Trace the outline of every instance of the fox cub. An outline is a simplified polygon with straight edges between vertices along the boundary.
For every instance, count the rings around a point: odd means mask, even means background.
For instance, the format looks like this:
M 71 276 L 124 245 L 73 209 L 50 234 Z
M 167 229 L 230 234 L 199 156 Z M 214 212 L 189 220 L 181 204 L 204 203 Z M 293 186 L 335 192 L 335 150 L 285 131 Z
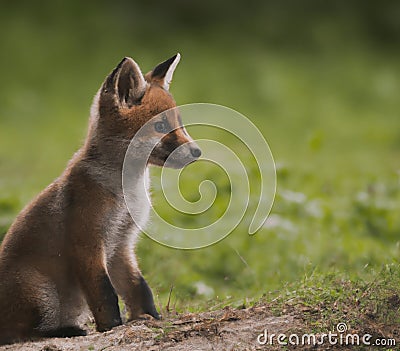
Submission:
M 131 321 L 144 313 L 160 319 L 153 301 L 152 293 L 141 273 L 134 253 L 134 249 L 139 230 L 147 220 L 150 205 L 145 198 L 149 182 L 147 166 L 151 164 L 162 166 L 168 161 L 168 167 L 180 168 L 199 158 L 201 151 L 185 130 L 176 109 L 158 121 L 153 121 L 152 117 L 177 106 L 168 90 L 172 75 L 180 59 L 178 54 L 155 67 L 144 76 L 135 61 L 128 57 L 124 58 L 105 80 L 93 101 L 87 137 L 83 146 L 73 157 L 65 171 L 19 214 L 6 235 L 0 249 L 0 343 L 10 343 L 34 337 L 65 337 L 86 335 L 86 331 L 80 327 L 89 309 L 95 320 L 98 331 L 105 331 L 122 324 L 118 302 L 118 295 L 124 300 Z M 125 155 L 130 142 L 140 128 L 150 120 L 150 126 L 144 139 L 160 138 L 142 169 L 135 169 L 135 206 L 138 210 L 134 221 L 127 210 L 122 189 L 122 168 Z M 134 152 L 140 154 L 140 149 Z

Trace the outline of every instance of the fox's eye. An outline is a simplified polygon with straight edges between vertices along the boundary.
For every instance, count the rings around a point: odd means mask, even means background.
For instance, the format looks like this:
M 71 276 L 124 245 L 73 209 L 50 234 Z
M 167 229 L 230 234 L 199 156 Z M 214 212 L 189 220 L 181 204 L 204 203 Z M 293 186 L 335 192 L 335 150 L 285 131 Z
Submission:
M 167 133 L 168 129 L 166 123 L 163 121 L 158 121 L 160 122 L 156 122 L 154 128 L 155 126 L 155 130 L 159 133 L 165 133 L 163 134 Z

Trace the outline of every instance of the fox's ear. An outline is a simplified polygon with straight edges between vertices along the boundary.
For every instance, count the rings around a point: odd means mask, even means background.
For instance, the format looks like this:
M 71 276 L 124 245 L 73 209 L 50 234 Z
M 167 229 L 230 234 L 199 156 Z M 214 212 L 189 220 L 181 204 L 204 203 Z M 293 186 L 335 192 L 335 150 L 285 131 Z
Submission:
M 165 61 L 157 65 L 153 70 L 146 74 L 145 78 L 148 82 L 152 83 L 156 83 L 162 86 L 165 90 L 169 90 L 169 86 L 172 80 L 173 74 L 175 69 L 179 62 L 181 57 L 179 53 Z
M 139 103 L 145 92 L 147 84 L 139 67 L 135 61 L 129 57 L 125 57 L 107 78 L 103 86 L 103 93 L 112 93 L 121 107 L 130 107 Z

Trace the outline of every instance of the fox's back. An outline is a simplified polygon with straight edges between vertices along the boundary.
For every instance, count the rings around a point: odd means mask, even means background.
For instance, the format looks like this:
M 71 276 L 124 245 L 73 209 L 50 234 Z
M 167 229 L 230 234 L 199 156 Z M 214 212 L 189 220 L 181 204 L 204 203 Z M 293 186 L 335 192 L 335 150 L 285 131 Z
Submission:
M 34 255 L 42 255 L 53 251 L 49 251 L 50 248 L 60 251 L 62 248 L 62 243 L 58 241 L 63 234 L 63 208 L 64 199 L 63 189 L 57 181 L 49 186 L 43 191 L 19 214 L 7 233 L 1 245 L 0 260 L 4 263 L 4 259 L 9 259 L 17 255 L 20 260 L 21 257 L 28 257 Z

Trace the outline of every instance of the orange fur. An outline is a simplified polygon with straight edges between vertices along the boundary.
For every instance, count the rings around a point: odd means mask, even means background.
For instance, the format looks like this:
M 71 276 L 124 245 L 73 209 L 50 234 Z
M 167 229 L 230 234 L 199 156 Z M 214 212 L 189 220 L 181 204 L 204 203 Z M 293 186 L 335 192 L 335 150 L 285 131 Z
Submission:
M 166 74 L 172 75 L 170 67 L 173 62 L 177 63 L 176 56 L 159 65 L 144 78 L 137 64 L 131 58 L 125 58 L 106 79 L 95 98 L 92 108 L 88 134 L 84 145 L 74 156 L 61 176 L 50 185 L 20 213 L 6 235 L 0 249 L 0 343 L 7 343 L 34 337 L 84 335 L 85 331 L 79 326 L 88 308 L 95 319 L 97 329 L 102 332 L 122 323 L 118 305 L 117 294 L 124 299 L 131 319 L 146 313 L 158 318 L 151 291 L 143 277 L 137 264 L 134 249 L 138 228 L 128 213 L 124 200 L 121 182 L 123 160 L 130 141 L 141 127 L 158 114 L 175 107 L 176 103 L 170 93 L 160 83 Z M 199 155 L 199 150 L 179 124 L 177 111 L 169 115 L 169 123 L 179 128 L 162 137 L 162 141 L 151 155 L 148 163 L 163 166 L 166 156 L 179 146 L 184 145 L 185 162 L 194 161 Z M 146 221 L 148 213 L 139 199 L 147 190 L 139 188 L 137 208 L 141 210 L 142 222 Z M 138 184 L 147 176 L 147 169 L 137 170 Z M 159 134 L 150 124 L 148 138 Z M 184 163 L 176 162 L 174 167 L 182 167 Z M 192 156 L 194 149 L 198 156 Z

